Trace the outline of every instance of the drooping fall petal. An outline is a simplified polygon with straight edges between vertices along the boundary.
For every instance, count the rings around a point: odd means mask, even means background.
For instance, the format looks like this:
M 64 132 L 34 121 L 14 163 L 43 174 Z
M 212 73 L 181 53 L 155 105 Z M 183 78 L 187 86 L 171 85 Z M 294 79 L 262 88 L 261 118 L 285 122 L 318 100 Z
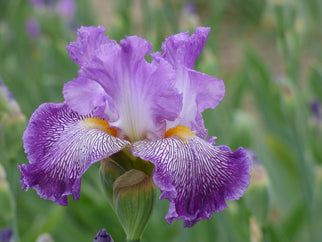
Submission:
M 24 164 L 19 167 L 22 175 L 21 180 L 23 188 L 31 188 L 35 189 L 39 196 L 45 199 L 53 200 L 60 205 L 67 205 L 68 202 L 67 195 L 72 194 L 75 201 L 79 199 L 81 180 L 82 175 L 93 163 L 119 151 L 130 143 L 115 137 L 115 130 L 110 128 L 105 120 L 91 117 L 90 115 L 86 116 L 82 116 L 74 112 L 65 104 L 44 103 L 33 114 L 25 131 L 23 137 L 25 151 L 28 155 L 29 165 Z

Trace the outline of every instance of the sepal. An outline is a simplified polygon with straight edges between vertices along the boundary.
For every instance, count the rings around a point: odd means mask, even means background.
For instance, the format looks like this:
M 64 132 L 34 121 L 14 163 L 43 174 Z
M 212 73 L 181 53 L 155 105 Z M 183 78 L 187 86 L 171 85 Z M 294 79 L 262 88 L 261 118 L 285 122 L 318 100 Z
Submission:
M 108 157 L 102 160 L 101 159 L 101 163 L 99 171 L 100 179 L 103 189 L 111 206 L 114 207 L 113 200 L 113 185 L 117 178 L 119 177 L 126 172 L 126 170 L 116 162 L 112 159 Z

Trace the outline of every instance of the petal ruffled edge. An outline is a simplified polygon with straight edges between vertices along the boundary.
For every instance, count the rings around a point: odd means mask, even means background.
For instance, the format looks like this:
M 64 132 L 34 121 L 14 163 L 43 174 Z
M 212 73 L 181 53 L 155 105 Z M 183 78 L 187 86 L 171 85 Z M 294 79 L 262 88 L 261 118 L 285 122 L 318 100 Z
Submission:
M 89 116 L 82 116 L 73 111 L 64 103 L 57 104 L 51 103 L 44 103 L 33 114 L 25 131 L 23 136 L 24 148 L 28 158 L 30 165 L 23 164 L 19 167 L 21 174 L 21 179 L 22 189 L 26 189 L 33 188 L 41 198 L 51 200 L 60 205 L 68 205 L 68 200 L 67 195 L 72 194 L 75 201 L 79 199 L 81 181 L 81 177 L 86 170 L 94 163 L 119 151 L 131 143 L 112 136 L 109 130 L 108 124 L 105 120 L 96 118 Z
M 193 69 L 196 60 L 201 53 L 208 37 L 210 31 L 210 27 L 197 27 L 194 34 L 189 37 L 189 31 L 173 35 L 167 38 L 162 44 L 162 48 L 163 53 L 162 57 L 169 61 L 173 66 L 178 67 L 179 65 L 183 65 L 189 69 Z
M 86 66 L 94 58 L 97 51 L 101 45 L 109 43 L 115 43 L 115 41 L 109 39 L 109 37 L 104 34 L 105 30 L 105 26 L 100 26 L 96 27 L 92 26 L 86 26 L 88 27 L 81 26 L 77 32 L 77 40 L 70 43 L 66 48 L 69 54 L 70 58 L 81 66 Z
M 148 160 L 155 164 L 153 179 L 155 183 L 161 190 L 160 200 L 164 198 L 170 200 L 169 209 L 166 219 L 169 224 L 174 220 L 183 219 L 185 227 L 191 227 L 197 222 L 203 219 L 209 219 L 213 213 L 219 212 L 227 207 L 225 200 L 235 200 L 240 198 L 249 185 L 250 174 L 250 163 L 244 149 L 240 147 L 236 151 L 232 152 L 228 146 L 214 146 L 206 141 L 196 136 L 186 139 L 182 139 L 176 136 L 150 142 L 148 141 L 140 141 L 133 144 L 133 154 L 143 159 Z

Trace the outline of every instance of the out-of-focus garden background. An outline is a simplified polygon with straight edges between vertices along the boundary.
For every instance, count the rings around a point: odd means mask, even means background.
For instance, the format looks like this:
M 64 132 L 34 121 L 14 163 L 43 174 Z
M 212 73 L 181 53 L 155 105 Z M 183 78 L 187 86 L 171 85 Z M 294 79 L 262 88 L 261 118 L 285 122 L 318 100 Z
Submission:
M 170 35 L 187 30 L 194 32 L 195 26 L 211 26 L 211 32 L 203 52 L 196 63 L 195 69 L 224 80 L 226 87 L 226 96 L 215 110 L 207 110 L 204 115 L 209 134 L 217 136 L 217 144 L 227 144 L 235 150 L 239 145 L 247 148 L 255 154 L 250 187 L 239 201 L 229 202 L 226 210 L 212 216 L 211 220 L 198 222 L 193 228 L 184 228 L 181 220 L 168 225 L 164 219 L 169 205 L 166 200 L 156 202 L 154 212 L 143 236 L 142 241 L 298 241 L 322 241 L 322 47 L 322 0 L 200 0 L 194 1 L 172 0 L 91 0 L 77 0 L 74 7 L 66 0 L 0 0 L 0 75 L 2 79 L 0 92 L 0 229 L 7 228 L 13 230 L 16 241 L 35 241 L 50 235 L 54 241 L 92 241 L 96 233 L 102 228 L 106 228 L 116 241 L 125 241 L 125 235 L 100 186 L 98 175 L 99 163 L 94 165 L 83 175 L 80 201 L 74 202 L 71 198 L 68 207 L 57 206 L 54 202 L 40 199 L 34 190 L 22 191 L 19 181 L 20 174 L 16 164 L 28 163 L 22 147 L 22 133 L 33 111 L 43 102 L 62 102 L 62 85 L 77 76 L 78 65 L 69 58 L 65 46 L 76 38 L 76 29 L 82 25 L 104 25 L 110 38 L 120 40 L 126 35 L 138 35 L 152 42 L 154 51 L 158 51 L 164 39 Z M 4 84 L 9 88 L 12 94 L 8 94 Z

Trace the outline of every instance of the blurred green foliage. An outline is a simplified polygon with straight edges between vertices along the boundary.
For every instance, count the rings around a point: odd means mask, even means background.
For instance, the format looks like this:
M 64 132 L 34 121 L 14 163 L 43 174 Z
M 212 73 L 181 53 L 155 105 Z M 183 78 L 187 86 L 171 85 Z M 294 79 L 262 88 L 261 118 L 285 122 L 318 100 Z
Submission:
M 181 220 L 168 225 L 164 219 L 168 208 L 168 201 L 157 201 L 149 224 L 141 241 L 318 241 L 322 240 L 322 65 L 322 30 L 322 2 L 318 0 L 244 0 L 199 0 L 187 2 L 182 0 L 163 0 L 77 1 L 76 15 L 71 19 L 63 19 L 53 11 L 35 8 L 26 0 L 0 0 L 0 75 L 20 106 L 22 116 L 16 117 L 2 102 L 0 106 L 0 164 L 6 175 L 0 178 L 0 226 L 13 229 L 17 241 L 35 241 L 40 234 L 47 233 L 56 241 L 92 241 L 96 233 L 102 228 L 106 228 L 116 241 L 125 241 L 125 235 L 101 188 L 98 176 L 99 164 L 94 165 L 83 175 L 80 201 L 71 201 L 67 207 L 61 207 L 52 202 L 40 199 L 33 190 L 26 192 L 21 190 L 17 165 L 28 162 L 23 151 L 21 138 L 26 122 L 23 115 L 28 119 L 34 110 L 43 102 L 62 102 L 62 85 L 77 76 L 78 67 L 68 56 L 65 46 L 76 38 L 76 29 L 82 25 L 105 25 L 111 38 L 119 40 L 126 35 L 140 35 L 153 43 L 154 50 L 158 50 L 167 36 L 186 30 L 193 31 L 196 26 L 208 26 L 212 27 L 205 49 L 196 64 L 196 69 L 224 80 L 226 87 L 226 96 L 215 110 L 207 110 L 204 115 L 209 134 L 217 136 L 217 144 L 226 144 L 235 149 L 239 146 L 251 149 L 262 166 L 261 171 L 253 170 L 250 188 L 240 200 L 228 203 L 228 208 L 219 214 L 214 214 L 209 221 L 201 221 L 192 228 L 184 228 Z M 40 24 L 40 33 L 35 39 L 26 32 L 26 20 L 33 18 Z M 317 104 L 318 108 L 313 110 L 311 103 Z

